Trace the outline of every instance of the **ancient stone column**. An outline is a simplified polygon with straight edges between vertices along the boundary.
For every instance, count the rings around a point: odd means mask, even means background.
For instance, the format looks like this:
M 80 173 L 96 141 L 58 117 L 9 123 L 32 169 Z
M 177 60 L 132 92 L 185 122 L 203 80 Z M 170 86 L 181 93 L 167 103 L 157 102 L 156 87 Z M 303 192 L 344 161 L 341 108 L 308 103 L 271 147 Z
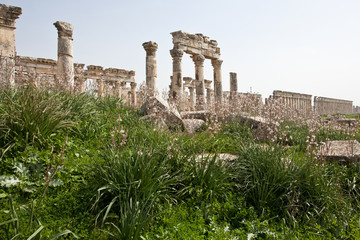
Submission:
M 223 96 L 222 87 L 221 67 L 223 60 L 217 59 L 212 59 L 212 61 L 211 62 L 214 69 L 214 84 L 215 98 L 215 102 L 220 105 L 221 105 Z
M 98 78 L 97 80 L 96 78 L 97 86 L 97 93 L 98 97 L 102 97 L 104 94 L 104 82 L 102 78 Z
M 133 82 L 130 83 L 131 87 L 131 106 L 136 107 L 137 105 L 137 98 L 136 91 L 137 83 Z
M 211 105 L 212 103 L 211 99 L 212 101 L 211 96 L 211 82 L 213 81 L 209 80 L 204 80 L 205 84 L 206 94 L 206 102 L 208 109 Z
M 196 96 L 196 110 L 205 110 L 205 93 L 204 74 L 204 63 L 205 57 L 202 55 L 193 55 L 192 58 L 195 64 L 195 76 Z
M 235 97 L 238 90 L 237 78 L 237 74 L 233 72 L 230 72 L 230 101 L 234 103 L 236 97 Z
M 171 81 L 170 97 L 171 99 L 180 101 L 183 99 L 181 99 L 183 95 L 183 86 L 182 67 L 182 61 L 183 51 L 178 49 L 169 50 L 173 60 L 173 73 Z
M 16 54 L 15 47 L 15 20 L 19 18 L 22 13 L 22 9 L 18 7 L 11 6 L 3 4 L 0 4 L 0 67 L 0 87 L 9 86 L 15 86 L 15 58 Z
M 125 95 L 125 96 L 124 98 L 124 94 L 126 94 L 126 82 L 125 83 L 124 81 L 120 83 L 120 99 L 121 97 L 124 101 L 125 100 L 127 96 Z
M 156 94 L 157 88 L 156 84 L 157 74 L 156 52 L 158 48 L 158 44 L 156 42 L 150 41 L 142 44 L 146 52 L 146 83 L 147 91 L 148 89 L 150 95 L 152 95 Z
M 187 88 L 189 88 L 190 100 L 190 107 L 189 105 L 190 110 L 194 110 L 195 108 L 195 100 L 194 87 L 195 89 L 194 84 L 192 84 Z
M 72 36 L 73 32 L 73 26 L 66 22 L 58 21 L 53 24 L 58 29 L 58 50 L 57 73 L 57 77 L 60 85 L 59 86 L 62 90 L 73 91 L 74 85 L 74 76 L 73 53 L 73 40 Z
M 116 81 L 115 84 L 115 93 L 114 95 L 119 98 L 121 98 L 122 90 L 121 81 Z
M 84 68 L 85 64 L 83 64 L 75 63 L 74 66 L 75 74 L 74 78 L 75 84 L 75 91 L 79 93 L 81 93 L 85 92 L 85 83 L 86 79 L 84 75 Z

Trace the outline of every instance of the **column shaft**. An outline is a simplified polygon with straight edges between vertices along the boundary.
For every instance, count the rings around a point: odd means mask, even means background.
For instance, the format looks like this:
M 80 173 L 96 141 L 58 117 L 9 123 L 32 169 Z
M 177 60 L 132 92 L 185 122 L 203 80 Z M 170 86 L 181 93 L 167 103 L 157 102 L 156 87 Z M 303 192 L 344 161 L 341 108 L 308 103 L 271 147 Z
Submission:
M 214 69 L 214 82 L 215 100 L 216 104 L 221 104 L 223 99 L 222 84 L 221 67 L 223 60 L 217 59 L 212 59 L 212 61 L 211 62 Z
M 74 87 L 74 75 L 73 52 L 73 40 L 72 36 L 73 32 L 73 27 L 71 24 L 64 22 L 58 21 L 53 24 L 58 29 L 58 51 L 57 72 L 57 76 L 60 86 L 59 84 L 60 89 L 69 91 L 73 91 Z
M 193 55 L 192 57 L 195 64 L 195 74 L 196 94 L 196 110 L 205 110 L 205 92 L 204 73 L 204 67 L 203 62 L 204 64 L 205 57 L 201 55 Z
M 16 55 L 15 48 L 15 21 L 22 13 L 22 9 L 18 7 L 11 6 L 3 4 L 0 4 L 0 59 L 2 67 L 0 74 L 0 88 L 6 86 L 15 87 L 15 59 Z
M 157 88 L 156 84 L 157 74 L 156 52 L 158 48 L 158 44 L 155 42 L 150 41 L 148 42 L 143 43 L 143 46 L 146 52 L 146 83 L 147 91 L 148 89 L 150 95 L 152 95 L 156 94 Z

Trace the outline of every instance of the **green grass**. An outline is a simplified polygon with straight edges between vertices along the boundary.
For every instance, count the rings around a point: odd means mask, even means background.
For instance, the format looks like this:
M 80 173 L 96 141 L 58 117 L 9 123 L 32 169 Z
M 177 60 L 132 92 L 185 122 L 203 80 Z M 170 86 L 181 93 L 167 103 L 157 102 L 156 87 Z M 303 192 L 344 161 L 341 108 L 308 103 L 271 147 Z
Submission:
M 158 129 L 154 123 L 140 120 L 138 112 L 127 107 L 118 99 L 110 97 L 98 98 L 87 94 L 71 95 L 67 93 L 40 90 L 29 88 L 0 90 L 0 239 L 27 239 L 34 234 L 34 239 L 50 239 L 53 235 L 63 239 L 73 239 L 75 235 L 82 239 L 356 239 L 360 237 L 359 222 L 360 165 L 356 163 L 345 165 L 322 162 L 307 152 L 307 139 L 312 134 L 317 142 L 326 139 L 347 139 L 350 135 L 345 131 L 322 128 L 314 132 L 305 126 L 288 121 L 281 124 L 278 133 L 282 138 L 275 142 L 260 142 L 254 139 L 255 132 L 235 120 L 219 126 L 212 126 L 190 136 L 179 131 Z M 218 157 L 221 152 L 235 154 L 239 157 L 232 161 L 222 161 Z M 65 238 L 56 234 L 67 233 Z

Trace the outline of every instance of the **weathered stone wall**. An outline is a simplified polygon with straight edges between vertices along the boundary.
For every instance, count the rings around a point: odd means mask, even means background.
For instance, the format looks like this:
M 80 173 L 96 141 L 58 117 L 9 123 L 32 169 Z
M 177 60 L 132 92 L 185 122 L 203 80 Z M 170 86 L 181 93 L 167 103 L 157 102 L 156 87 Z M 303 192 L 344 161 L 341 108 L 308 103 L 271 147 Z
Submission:
M 353 113 L 353 110 L 352 101 L 337 99 L 322 97 L 314 97 L 314 109 L 316 113 L 317 114 L 321 115 L 328 114 L 349 114 Z
M 136 85 L 134 77 L 136 72 L 122 69 L 112 68 L 104 69 L 100 66 L 89 65 L 85 70 L 85 64 L 73 63 L 73 40 L 72 36 L 73 30 L 73 26 L 69 23 L 58 21 L 54 23 L 58 31 L 58 60 L 17 56 L 15 56 L 15 21 L 22 12 L 21 8 L 0 4 L 0 55 L 1 59 L 0 72 L 0 87 L 4 87 L 8 84 L 15 87 L 31 84 L 37 87 L 54 87 L 58 89 L 68 90 L 72 92 L 85 92 L 85 85 L 88 80 L 92 81 L 95 88 L 99 96 L 110 95 L 120 97 L 135 107 L 137 103 Z M 129 84 L 128 88 L 125 84 Z
M 122 69 L 112 68 L 108 68 L 104 69 L 100 66 L 90 65 L 85 69 L 85 64 L 74 63 L 74 68 L 75 69 L 74 80 L 75 92 L 85 92 L 85 85 L 87 80 L 92 80 L 98 95 L 101 96 L 110 95 L 119 97 L 132 104 L 136 104 L 136 96 L 135 72 Z M 61 82 L 59 82 L 57 77 L 58 71 L 58 65 L 56 60 L 51 59 L 16 56 L 16 65 L 15 86 L 24 86 L 22 85 L 32 84 L 38 87 L 58 87 Z
M 360 106 L 353 106 L 353 113 L 360 113 Z
M 272 95 L 271 98 L 276 101 L 290 109 L 295 110 L 302 113 L 306 115 L 310 114 L 312 111 L 312 95 L 283 91 L 278 90 L 274 90 Z

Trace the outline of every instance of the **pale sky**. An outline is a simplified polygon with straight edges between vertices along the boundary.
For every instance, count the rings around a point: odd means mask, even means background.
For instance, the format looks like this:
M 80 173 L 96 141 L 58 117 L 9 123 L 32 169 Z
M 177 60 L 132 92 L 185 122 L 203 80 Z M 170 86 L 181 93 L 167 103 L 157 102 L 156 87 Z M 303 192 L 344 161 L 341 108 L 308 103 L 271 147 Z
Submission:
M 236 72 L 238 77 L 238 87 L 240 92 L 256 92 L 267 98 L 274 90 L 289 91 L 354 101 L 354 105 L 360 105 L 360 19 L 360 0 L 224 0 L 220 1 L 210 0 L 124 0 L 120 1 L 110 0 L 2 0 L 1 3 L 21 7 L 23 12 L 16 24 L 16 38 L 17 54 L 23 56 L 39 57 L 57 59 L 57 30 L 52 24 L 57 21 L 65 21 L 74 25 L 74 62 L 136 71 L 135 79 L 138 84 L 145 81 L 145 52 L 141 43 L 154 40 L 159 46 L 157 53 L 158 75 L 158 87 L 160 91 L 169 85 L 172 72 L 172 61 L 169 51 L 173 47 L 170 32 L 181 30 L 191 33 L 201 33 L 217 41 L 221 50 L 223 90 L 229 90 L 229 72 Z M 183 76 L 194 77 L 194 65 L 189 55 L 183 54 Z M 212 79 L 213 73 L 210 60 L 205 60 L 205 79 Z

